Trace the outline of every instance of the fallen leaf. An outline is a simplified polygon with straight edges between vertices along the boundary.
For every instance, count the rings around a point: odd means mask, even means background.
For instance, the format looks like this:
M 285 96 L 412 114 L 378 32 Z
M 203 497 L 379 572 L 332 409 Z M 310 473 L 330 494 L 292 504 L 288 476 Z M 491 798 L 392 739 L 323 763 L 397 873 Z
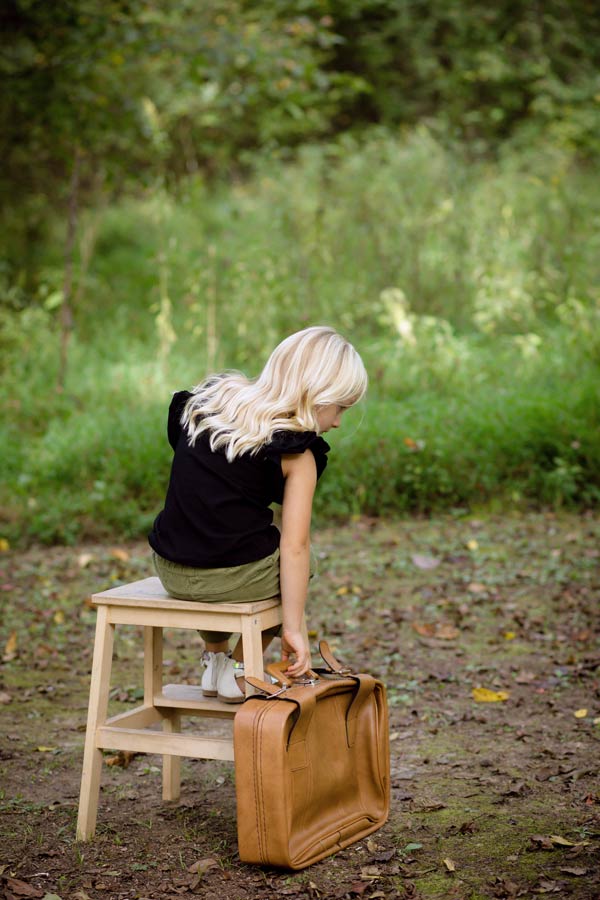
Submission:
M 57 750 L 57 747 L 40 745 L 36 749 L 36 751 L 42 753 L 46 753 L 53 752 Z
M 383 852 L 380 852 L 373 856 L 373 862 L 388 862 L 393 859 L 396 854 L 396 850 L 394 849 Z
M 5 691 L 0 691 L 0 704 L 4 705 L 5 704 L 12 702 L 12 695 Z
M 445 858 L 444 857 L 443 862 L 446 868 L 449 872 L 453 872 L 456 871 L 456 865 L 454 861 L 449 858 Z
M 531 788 L 524 782 L 517 782 L 502 793 L 502 796 L 522 796 L 527 794 L 531 792 Z
M 370 865 L 361 869 L 361 879 L 377 879 L 382 875 L 381 870 L 376 866 Z
M 541 877 L 538 881 L 534 890 L 537 893 L 552 893 L 558 891 L 559 887 L 556 881 L 552 881 L 548 879 Z
M 516 633 L 512 631 L 505 631 L 503 637 L 504 635 L 504 639 L 510 641 L 515 639 L 516 637 Z
M 442 561 L 438 558 L 426 555 L 414 554 L 411 558 L 413 563 L 419 568 L 425 570 L 430 570 L 436 568 Z
M 578 642 L 587 642 L 592 637 L 592 633 L 590 629 L 583 629 L 576 632 L 572 635 L 572 639 Z
M 112 767 L 116 766 L 124 768 L 128 768 L 132 760 L 136 755 L 136 753 L 131 751 L 118 751 L 117 755 L 105 758 L 105 763 L 108 767 Z
M 6 642 L 4 649 L 3 657 L 3 661 L 7 662 L 10 661 L 16 657 L 17 646 L 18 642 L 17 632 L 14 629 L 9 636 Z
M 113 558 L 117 559 L 124 562 L 129 561 L 131 555 L 127 551 L 120 548 L 112 548 L 110 552 Z
M 579 867 L 561 867 L 559 871 L 563 872 L 563 873 L 572 875 L 577 876 L 581 876 L 586 875 L 588 871 L 587 868 Z
M 507 691 L 494 691 L 480 687 L 476 687 L 472 689 L 472 697 L 477 702 L 501 702 L 509 699 L 510 693 Z
M 576 710 L 573 714 L 575 718 L 584 718 L 588 715 L 588 710 L 586 708 Z
M 519 893 L 519 887 L 516 883 L 511 881 L 508 879 L 496 878 L 495 883 L 497 885 L 496 896 L 500 896 L 506 900 L 515 900 Z
M 86 568 L 94 559 L 93 554 L 89 553 L 80 553 L 77 558 L 77 562 L 80 568 Z
M 53 616 L 53 620 L 55 624 L 63 624 L 65 621 L 65 614 L 63 610 L 57 610 Z
M 519 684 L 528 684 L 533 682 L 536 677 L 535 673 L 521 670 L 515 677 L 515 682 Z
M 198 874 L 203 875 L 212 867 L 218 866 L 218 861 L 213 858 L 205 858 L 195 862 L 188 868 L 188 872 L 192 874 Z
M 459 629 L 447 623 L 440 623 L 436 630 L 435 637 L 442 640 L 453 640 L 460 635 Z
M 467 590 L 471 593 L 478 594 L 486 592 L 488 588 L 484 584 L 476 582 L 472 582 L 467 586 Z
M 576 843 L 557 835 L 551 835 L 550 838 L 554 845 L 555 844 L 561 846 L 573 847 L 578 845 Z
M 553 850 L 554 848 L 553 842 L 549 836 L 539 835 L 531 835 L 530 840 L 538 849 L 549 850 Z
M 353 883 L 350 887 L 349 892 L 356 895 L 360 896 L 368 889 L 370 885 L 370 881 L 359 881 Z
M 59 895 L 52 893 L 47 893 L 43 896 L 42 900 L 62 900 L 62 899 Z
M 42 898 L 44 892 L 36 888 L 21 880 L 13 878 L 7 878 L 5 886 L 11 894 L 21 897 L 25 897 Z
M 412 627 L 417 633 L 424 637 L 430 637 L 442 640 L 454 640 L 460 635 L 460 631 L 454 626 L 447 623 L 419 623 L 413 622 Z
M 470 540 L 466 542 L 466 546 L 469 550 L 474 551 L 478 549 L 479 547 L 478 541 L 474 539 L 470 539 Z
M 0 538 L 0 552 L 6 552 L 10 549 L 10 545 L 8 540 L 5 538 Z
M 412 628 L 419 634 L 428 637 L 432 637 L 435 631 L 435 623 L 424 623 L 412 622 Z

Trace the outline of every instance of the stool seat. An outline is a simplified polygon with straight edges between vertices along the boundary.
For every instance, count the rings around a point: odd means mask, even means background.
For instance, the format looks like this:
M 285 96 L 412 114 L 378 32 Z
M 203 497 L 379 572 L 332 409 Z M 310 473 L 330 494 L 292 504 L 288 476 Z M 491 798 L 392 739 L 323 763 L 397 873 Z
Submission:
M 92 595 L 91 601 L 97 608 L 97 616 L 77 829 L 77 840 L 88 840 L 95 834 L 103 749 L 153 753 L 163 755 L 163 800 L 177 800 L 180 795 L 180 757 L 233 760 L 233 739 L 180 732 L 182 715 L 232 720 L 237 710 L 236 705 L 204 697 L 200 686 L 171 684 L 162 685 L 163 628 L 235 632 L 241 635 L 246 675 L 263 679 L 262 632 L 282 623 L 282 609 L 279 597 L 258 601 L 234 603 L 200 602 L 179 600 L 168 595 L 157 577 L 150 577 L 128 584 L 120 585 Z M 144 629 L 144 702 L 134 709 L 108 718 L 108 709 L 115 629 L 116 625 L 137 625 Z M 248 684 L 246 695 L 254 690 Z M 157 724 L 162 730 L 149 730 Z

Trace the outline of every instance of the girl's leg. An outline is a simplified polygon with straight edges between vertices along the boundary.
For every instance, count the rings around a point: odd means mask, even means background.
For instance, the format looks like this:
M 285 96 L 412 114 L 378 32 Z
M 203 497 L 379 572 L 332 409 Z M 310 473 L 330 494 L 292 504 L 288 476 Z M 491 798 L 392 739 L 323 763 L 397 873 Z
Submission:
M 268 648 L 274 637 L 279 635 L 280 627 L 279 625 L 262 633 L 262 645 L 263 653 Z M 242 641 L 240 637 L 232 652 L 232 658 L 237 661 L 243 662 L 243 652 Z
M 229 652 L 229 640 L 215 642 L 210 640 L 205 639 L 205 645 L 208 652 L 218 653 L 219 652 Z

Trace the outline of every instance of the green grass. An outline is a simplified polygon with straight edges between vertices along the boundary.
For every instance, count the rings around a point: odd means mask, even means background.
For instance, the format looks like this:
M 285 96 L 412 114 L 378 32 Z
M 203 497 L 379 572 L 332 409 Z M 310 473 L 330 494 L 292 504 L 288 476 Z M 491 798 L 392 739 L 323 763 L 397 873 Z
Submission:
M 309 323 L 329 322 L 348 335 L 363 354 L 372 379 L 368 399 L 330 440 L 335 450 L 317 496 L 316 517 L 500 505 L 590 506 L 600 495 L 599 405 L 600 317 L 599 188 L 593 175 L 547 147 L 487 164 L 472 164 L 442 148 L 422 129 L 400 140 L 377 130 L 365 144 L 346 137 L 334 146 L 304 148 L 289 166 L 264 158 L 251 181 L 208 189 L 198 180 L 186 183 L 175 198 L 159 192 L 89 212 L 81 227 L 82 246 L 93 250 L 77 269 L 75 323 L 65 390 L 56 393 L 59 339 L 56 294 L 61 282 L 60 232 L 46 249 L 36 288 L 14 309 L 15 285 L 5 284 L 1 344 L 5 386 L 0 423 L 4 465 L 0 483 L 0 533 L 13 542 L 72 542 L 83 536 L 139 536 L 161 506 L 171 455 L 164 434 L 170 392 L 198 382 L 206 372 L 235 366 L 255 375 L 270 350 L 284 335 Z

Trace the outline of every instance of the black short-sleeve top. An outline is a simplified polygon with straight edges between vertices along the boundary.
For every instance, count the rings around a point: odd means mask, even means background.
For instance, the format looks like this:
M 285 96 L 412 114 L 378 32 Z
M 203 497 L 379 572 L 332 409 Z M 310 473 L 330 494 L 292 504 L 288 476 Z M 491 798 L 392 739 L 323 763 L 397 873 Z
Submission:
M 281 455 L 310 451 L 314 454 L 318 478 L 326 467 L 329 445 L 314 432 L 277 431 L 271 442 L 254 454 L 246 453 L 229 462 L 221 450 L 211 451 L 208 433 L 202 433 L 191 447 L 180 421 L 185 404 L 191 395 L 183 390 L 173 396 L 168 415 L 168 439 L 174 451 L 169 483 L 164 508 L 156 518 L 149 539 L 150 546 L 163 558 L 182 565 L 203 568 L 209 568 L 242 565 L 271 555 L 279 545 L 280 533 L 273 523 L 272 503 L 281 503 L 283 499 L 284 481 L 281 465 Z

